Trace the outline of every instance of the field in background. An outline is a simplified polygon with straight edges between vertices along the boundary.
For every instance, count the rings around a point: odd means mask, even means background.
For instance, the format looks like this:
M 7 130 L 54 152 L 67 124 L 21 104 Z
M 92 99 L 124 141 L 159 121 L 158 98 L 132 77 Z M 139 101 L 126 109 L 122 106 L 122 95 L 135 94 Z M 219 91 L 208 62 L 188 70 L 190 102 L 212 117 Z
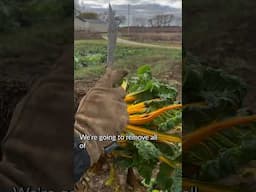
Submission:
M 127 27 L 123 27 L 119 29 L 118 37 L 121 39 L 144 43 L 148 43 L 156 45 L 160 45 L 176 47 L 181 47 L 182 41 L 182 28 L 177 26 L 172 26 L 174 27 L 164 27 L 160 28 L 156 27 L 131 27 L 130 26 L 129 31 Z M 85 40 L 91 39 L 89 40 L 98 39 L 103 39 L 102 37 L 107 35 L 107 33 L 102 33 L 83 31 L 75 31 L 75 40 L 80 40 L 87 39 Z
M 119 68 L 125 69 L 132 73 L 136 70 L 139 66 L 147 64 L 151 66 L 154 75 L 161 79 L 165 79 L 166 75 L 170 75 L 175 76 L 177 68 L 181 68 L 181 50 L 177 49 L 155 48 L 142 46 L 119 43 L 116 50 L 115 57 L 116 55 L 114 67 Z M 107 54 L 107 40 L 80 40 L 75 42 L 75 79 L 93 78 L 101 75 L 104 69 L 104 64 L 106 64 Z M 178 80 L 178 77 L 174 78 Z
M 138 42 L 155 44 L 160 45 L 164 45 L 175 46 L 180 47 L 182 42 L 182 28 L 177 26 L 173 26 L 173 27 L 146 27 L 148 28 L 142 27 L 130 27 L 129 31 L 127 27 L 125 27 L 120 29 L 120 34 L 121 38 L 127 39 L 129 40 Z

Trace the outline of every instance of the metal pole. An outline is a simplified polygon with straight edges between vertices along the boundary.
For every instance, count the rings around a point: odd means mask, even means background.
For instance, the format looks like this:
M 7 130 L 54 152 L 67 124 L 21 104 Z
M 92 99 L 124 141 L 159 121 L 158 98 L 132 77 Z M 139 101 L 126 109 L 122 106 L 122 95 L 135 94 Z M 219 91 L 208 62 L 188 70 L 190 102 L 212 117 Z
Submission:
M 128 3 L 128 37 L 130 34 L 130 5 Z
M 115 15 L 113 10 L 112 9 L 111 4 L 109 4 L 108 22 L 108 46 L 107 51 L 108 49 L 107 60 L 107 66 L 112 66 L 114 62 L 114 52 L 116 47 L 117 35 L 118 25 L 115 20 Z

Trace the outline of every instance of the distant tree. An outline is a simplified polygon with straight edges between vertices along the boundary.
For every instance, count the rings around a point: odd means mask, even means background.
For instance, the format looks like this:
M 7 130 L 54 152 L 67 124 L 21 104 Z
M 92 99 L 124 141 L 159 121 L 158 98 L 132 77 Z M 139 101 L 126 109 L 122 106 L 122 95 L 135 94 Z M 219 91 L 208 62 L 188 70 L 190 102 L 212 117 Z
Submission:
M 164 15 L 163 18 L 163 22 L 164 26 L 170 26 L 174 19 L 175 18 L 173 14 L 167 14 L 169 15 Z
M 147 24 L 147 20 L 141 17 L 136 17 L 135 20 L 136 25 L 139 27 L 145 27 Z
M 150 26 L 153 27 L 154 27 L 153 20 L 152 18 L 148 20 Z
M 152 18 L 148 20 L 148 24 L 149 23 L 151 27 L 159 27 L 170 26 L 174 19 L 174 15 L 172 14 L 169 14 L 165 15 L 157 15 Z

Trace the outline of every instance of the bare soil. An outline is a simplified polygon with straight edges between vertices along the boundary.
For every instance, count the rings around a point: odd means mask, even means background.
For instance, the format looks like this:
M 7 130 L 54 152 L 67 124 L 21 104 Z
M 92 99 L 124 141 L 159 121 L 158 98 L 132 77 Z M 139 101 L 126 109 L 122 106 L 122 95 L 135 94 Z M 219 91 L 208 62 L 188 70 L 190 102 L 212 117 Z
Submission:
M 181 44 L 182 38 L 182 34 L 178 32 L 169 33 L 163 32 L 155 33 L 149 32 L 145 32 L 147 33 L 131 33 L 130 35 L 124 34 L 122 36 L 132 41 L 147 43 L 165 43 L 171 45 L 175 45 L 180 46 Z
M 182 31 L 182 27 L 180 26 L 170 26 L 168 27 L 129 27 L 129 31 L 132 33 L 136 33 L 140 32 L 145 33 L 145 32 L 150 33 L 158 33 L 163 32 L 170 33 L 177 32 L 181 33 Z M 127 33 L 128 31 L 128 27 L 123 27 L 118 30 L 122 33 Z
M 91 39 L 102 39 L 101 34 L 102 33 L 97 33 L 85 31 L 75 31 L 74 34 L 74 39 L 77 40 L 88 39 L 86 40 Z

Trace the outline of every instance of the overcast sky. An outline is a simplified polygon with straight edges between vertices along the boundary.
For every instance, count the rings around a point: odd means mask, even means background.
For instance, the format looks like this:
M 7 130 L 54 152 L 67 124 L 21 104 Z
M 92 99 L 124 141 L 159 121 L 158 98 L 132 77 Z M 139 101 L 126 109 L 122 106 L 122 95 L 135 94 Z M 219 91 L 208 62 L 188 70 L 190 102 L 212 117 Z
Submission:
M 154 3 L 158 4 L 165 5 L 177 8 L 181 8 L 182 6 L 182 0 L 110 0 L 111 4 L 145 4 L 154 4 Z M 99 6 L 103 6 L 106 7 L 108 4 L 109 0 L 77 0 L 81 3 L 86 4 L 94 4 Z

